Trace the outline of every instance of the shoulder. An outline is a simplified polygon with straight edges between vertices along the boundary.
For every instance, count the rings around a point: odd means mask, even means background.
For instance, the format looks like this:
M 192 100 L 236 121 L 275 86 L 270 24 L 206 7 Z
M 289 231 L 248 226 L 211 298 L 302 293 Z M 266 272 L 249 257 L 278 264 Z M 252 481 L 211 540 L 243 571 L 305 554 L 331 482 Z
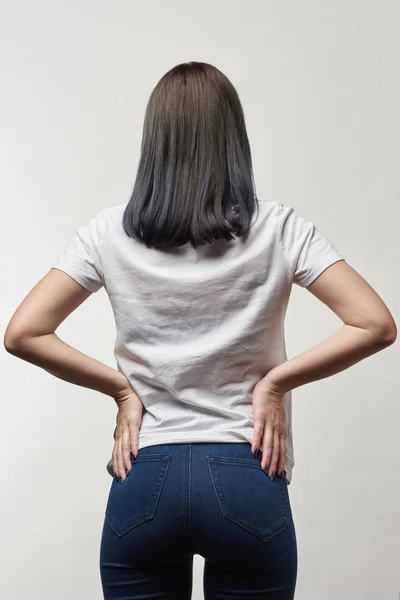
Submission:
M 258 214 L 258 218 L 263 224 L 263 226 L 268 226 L 272 227 L 276 230 L 276 226 L 281 210 L 282 204 L 278 201 L 272 201 L 258 200 L 258 208 L 259 206 Z
M 115 229 L 115 226 L 122 225 L 122 218 L 123 214 L 126 204 L 117 204 L 105 207 L 99 211 L 93 216 L 91 220 L 100 234 L 105 235 L 110 230 Z
M 287 203 L 280 200 L 275 200 L 273 201 L 259 201 L 260 207 L 267 213 L 272 215 L 281 220 L 289 216 L 299 216 L 293 205 Z
M 126 207 L 126 204 L 117 204 L 115 205 L 107 206 L 97 213 L 96 217 L 99 221 L 110 222 L 108 223 L 115 222 L 119 222 Z
M 259 210 L 259 219 L 262 224 L 262 226 L 273 231 L 277 234 L 281 227 L 282 215 L 287 207 L 279 200 L 271 200 L 267 201 L 263 200 L 258 200 Z
M 280 210 L 280 208 L 282 204 L 281 202 L 276 200 L 274 201 L 258 200 L 258 204 L 260 208 L 263 212 L 268 213 L 278 214 Z
M 280 236 L 283 237 L 294 232 L 314 225 L 314 223 L 308 219 L 291 204 L 281 201 L 277 201 L 272 203 L 275 207 L 273 208 L 277 223 Z
M 315 226 L 314 222 L 308 219 L 294 207 L 291 203 L 287 203 L 280 200 L 274 200 L 276 201 L 260 202 L 260 213 L 262 216 L 262 220 L 267 228 L 273 229 L 279 241 L 290 248 L 297 243 L 302 243 L 305 237 L 309 236 L 314 230 Z

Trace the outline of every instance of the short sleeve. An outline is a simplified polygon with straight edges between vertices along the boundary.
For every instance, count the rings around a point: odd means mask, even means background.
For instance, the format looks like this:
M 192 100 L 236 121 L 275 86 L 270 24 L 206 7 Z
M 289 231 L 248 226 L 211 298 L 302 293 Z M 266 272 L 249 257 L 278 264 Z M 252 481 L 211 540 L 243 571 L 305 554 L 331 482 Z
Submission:
M 104 211 L 101 211 L 86 223 L 79 227 L 69 243 L 51 267 L 61 270 L 70 276 L 89 291 L 96 292 L 104 285 L 103 272 L 101 256 L 101 252 L 106 226 Z
M 345 260 L 343 256 L 333 244 L 317 227 L 314 222 L 307 220 L 295 211 L 293 207 L 280 204 L 279 216 L 281 241 L 292 281 L 302 287 L 308 286 L 328 267 L 338 261 Z

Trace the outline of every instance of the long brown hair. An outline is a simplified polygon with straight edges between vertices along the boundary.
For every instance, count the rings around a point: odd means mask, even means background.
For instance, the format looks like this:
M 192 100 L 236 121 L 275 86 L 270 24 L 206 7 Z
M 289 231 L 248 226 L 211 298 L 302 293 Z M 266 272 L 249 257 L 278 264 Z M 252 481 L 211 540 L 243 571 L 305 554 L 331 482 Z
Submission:
M 259 208 L 256 196 L 250 148 L 243 111 L 237 91 L 227 77 L 216 67 L 204 62 L 189 62 L 177 65 L 163 76 L 152 91 L 146 108 L 139 164 L 132 194 L 124 212 L 123 221 L 124 230 L 129 236 L 140 240 L 149 247 L 172 248 L 190 242 L 194 248 L 222 238 L 229 241 L 248 232 L 255 209 Z

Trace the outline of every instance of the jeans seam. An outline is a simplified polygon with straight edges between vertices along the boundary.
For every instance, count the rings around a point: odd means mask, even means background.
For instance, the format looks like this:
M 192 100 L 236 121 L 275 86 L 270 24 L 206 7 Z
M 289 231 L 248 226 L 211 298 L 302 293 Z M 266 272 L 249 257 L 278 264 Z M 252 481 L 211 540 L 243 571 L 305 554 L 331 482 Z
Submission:
M 192 523 L 191 500 L 191 469 L 192 463 L 192 445 L 193 444 L 189 443 L 189 447 L 188 468 L 188 512 L 189 528 L 190 536 L 193 544 L 193 534 Z

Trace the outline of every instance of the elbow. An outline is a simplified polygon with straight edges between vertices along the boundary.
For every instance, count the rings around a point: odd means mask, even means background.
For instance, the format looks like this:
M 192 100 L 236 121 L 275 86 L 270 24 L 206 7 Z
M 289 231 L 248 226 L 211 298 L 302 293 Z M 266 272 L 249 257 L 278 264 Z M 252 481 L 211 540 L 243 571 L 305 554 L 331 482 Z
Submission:
M 3 344 L 6 351 L 11 354 L 17 356 L 21 354 L 26 338 L 23 334 L 16 332 L 9 328 L 8 328 L 5 333 L 3 340 Z
M 397 327 L 395 321 L 391 319 L 380 324 L 376 327 L 375 331 L 375 335 L 378 343 L 384 347 L 390 346 L 396 341 L 397 337 Z
M 387 341 L 387 344 L 390 345 L 394 343 L 396 341 L 397 337 L 397 328 L 395 325 L 388 333 L 386 337 Z

